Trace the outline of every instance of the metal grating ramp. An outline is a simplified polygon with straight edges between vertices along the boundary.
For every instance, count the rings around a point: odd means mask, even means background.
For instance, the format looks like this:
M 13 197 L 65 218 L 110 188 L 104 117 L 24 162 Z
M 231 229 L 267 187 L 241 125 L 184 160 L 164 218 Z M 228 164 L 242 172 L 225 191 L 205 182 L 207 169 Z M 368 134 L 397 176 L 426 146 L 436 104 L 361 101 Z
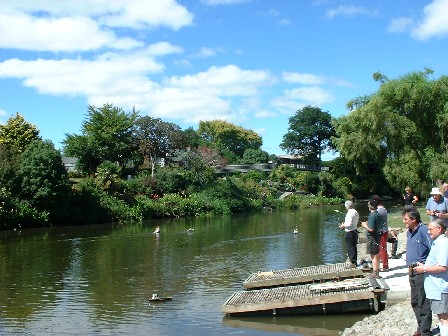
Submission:
M 274 287 L 296 284 L 301 284 L 339 279 L 358 277 L 363 276 L 364 272 L 360 269 L 352 267 L 350 263 L 335 263 L 337 264 L 320 265 L 301 268 L 252 273 L 243 283 L 243 287 L 246 289 L 254 289 Z
M 363 301 L 367 300 L 367 303 L 359 310 L 373 310 L 372 302 L 375 297 L 368 279 L 361 279 L 333 282 L 334 286 L 327 282 L 320 285 L 325 285 L 319 288 L 319 284 L 314 285 L 310 284 L 245 291 L 235 292 L 222 307 L 223 314 L 237 314 L 263 312 L 270 311 L 275 315 L 278 310 L 305 307 L 316 307 L 321 312 L 326 310 L 326 305 L 333 304 L 339 305 L 339 313 L 345 310 L 350 311 L 354 311 L 354 307 L 353 302 Z

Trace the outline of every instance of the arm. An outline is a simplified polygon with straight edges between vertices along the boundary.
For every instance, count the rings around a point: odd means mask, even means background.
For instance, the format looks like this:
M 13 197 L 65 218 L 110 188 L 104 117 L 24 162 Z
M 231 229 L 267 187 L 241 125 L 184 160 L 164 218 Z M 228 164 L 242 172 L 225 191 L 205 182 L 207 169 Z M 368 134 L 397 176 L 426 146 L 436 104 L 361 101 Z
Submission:
M 419 263 L 418 266 L 414 267 L 414 271 L 418 273 L 431 273 L 436 274 L 446 272 L 448 269 L 448 267 L 446 266 L 438 265 L 426 266 L 423 264 Z
M 414 195 L 412 202 L 414 205 L 417 201 L 418 203 L 418 199 L 419 200 L 417 196 Z

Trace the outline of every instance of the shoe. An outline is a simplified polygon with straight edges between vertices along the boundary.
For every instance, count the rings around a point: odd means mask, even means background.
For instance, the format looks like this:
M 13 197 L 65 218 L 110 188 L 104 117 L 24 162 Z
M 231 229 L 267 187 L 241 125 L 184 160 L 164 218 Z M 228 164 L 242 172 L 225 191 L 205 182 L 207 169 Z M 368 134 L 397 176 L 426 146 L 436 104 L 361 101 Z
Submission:
M 388 272 L 389 270 L 389 269 L 387 266 L 386 268 L 384 267 L 379 271 L 384 272 Z
M 399 259 L 400 257 L 396 255 L 394 255 L 390 257 L 392 258 L 390 259 Z

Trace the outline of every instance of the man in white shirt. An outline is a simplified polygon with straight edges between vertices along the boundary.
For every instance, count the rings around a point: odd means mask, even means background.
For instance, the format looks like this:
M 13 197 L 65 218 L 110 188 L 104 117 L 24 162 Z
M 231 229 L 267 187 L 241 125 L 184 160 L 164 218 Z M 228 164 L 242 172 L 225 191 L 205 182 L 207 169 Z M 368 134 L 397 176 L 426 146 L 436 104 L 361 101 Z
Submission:
M 352 201 L 349 200 L 345 202 L 345 208 L 347 209 L 347 213 L 345 217 L 345 221 L 339 227 L 347 232 L 345 238 L 348 256 L 351 263 L 353 267 L 357 267 L 357 249 L 358 235 L 357 224 L 359 220 L 359 213 L 354 209 L 354 205 Z

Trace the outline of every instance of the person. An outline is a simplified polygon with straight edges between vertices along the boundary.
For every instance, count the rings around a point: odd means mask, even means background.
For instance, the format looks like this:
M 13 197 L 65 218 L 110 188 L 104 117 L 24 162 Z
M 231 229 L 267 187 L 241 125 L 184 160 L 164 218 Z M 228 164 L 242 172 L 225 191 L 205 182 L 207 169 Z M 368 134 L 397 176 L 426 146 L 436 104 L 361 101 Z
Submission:
M 414 206 L 405 206 L 402 211 L 403 222 L 407 229 L 406 262 L 409 268 L 409 280 L 411 291 L 411 303 L 417 322 L 417 330 L 413 336 L 423 336 L 432 335 L 431 329 L 432 317 L 432 313 L 429 300 L 427 299 L 424 287 L 424 278 L 423 274 L 414 271 L 413 266 L 417 263 L 425 264 L 431 245 L 431 241 L 428 232 L 427 226 L 422 223 L 419 212 Z
M 345 203 L 345 207 L 347 211 L 344 222 L 338 227 L 345 230 L 346 234 L 345 238 L 348 256 L 351 263 L 353 267 L 357 267 L 357 249 L 358 235 L 357 224 L 359 220 L 359 214 L 355 208 L 354 210 L 354 205 L 352 201 L 348 200 Z
M 417 203 L 418 201 L 418 197 L 414 195 L 413 191 L 412 191 L 411 187 L 407 186 L 405 189 L 405 194 L 403 194 L 404 201 L 404 205 L 412 205 Z
M 448 183 L 443 183 L 442 188 L 443 186 L 444 193 L 443 191 L 443 196 L 446 198 L 448 198 Z
M 431 197 L 428 199 L 426 207 L 426 214 L 430 216 L 430 220 L 433 221 L 438 218 L 445 220 L 446 225 L 448 222 L 448 198 L 445 198 L 437 187 L 433 187 L 430 193 Z
M 398 247 L 398 236 L 396 230 L 390 229 L 388 233 L 388 237 L 387 242 L 392 244 L 391 253 L 391 258 L 394 259 L 398 259 L 397 251 Z
M 389 231 L 387 220 L 387 211 L 383 204 L 380 196 L 374 194 L 373 198 L 378 202 L 377 211 L 381 216 L 383 222 L 380 237 L 380 242 L 379 255 L 380 261 L 382 265 L 381 271 L 386 272 L 389 270 L 388 262 L 387 243 Z
M 366 242 L 367 252 L 370 256 L 372 260 L 372 271 L 371 278 L 379 278 L 379 266 L 380 262 L 379 258 L 380 240 L 380 236 L 382 229 L 383 223 L 383 219 L 377 210 L 378 204 L 377 200 L 373 199 L 368 201 L 368 205 L 370 212 L 367 222 L 362 222 L 362 226 L 366 229 L 367 244 Z
M 437 314 L 439 321 L 440 336 L 448 336 L 448 239 L 445 235 L 446 225 L 442 219 L 436 219 L 428 224 L 428 228 L 430 237 L 433 241 L 432 246 L 425 264 L 420 263 L 414 269 L 415 272 L 424 274 L 424 287 L 426 296 L 430 301 L 431 309 L 433 313 Z

